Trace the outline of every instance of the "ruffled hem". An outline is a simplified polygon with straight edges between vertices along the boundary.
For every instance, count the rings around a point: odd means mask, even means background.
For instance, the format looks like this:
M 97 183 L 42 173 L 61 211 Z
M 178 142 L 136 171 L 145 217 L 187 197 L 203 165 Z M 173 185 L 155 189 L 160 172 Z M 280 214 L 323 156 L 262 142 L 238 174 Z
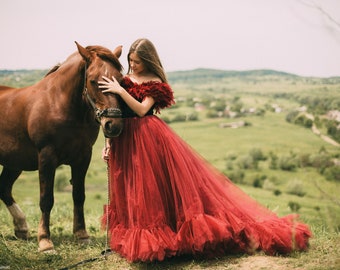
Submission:
M 262 250 L 268 255 L 283 254 L 287 254 L 295 250 L 304 251 L 308 249 L 308 243 L 311 233 L 307 225 L 303 224 L 298 221 L 298 215 L 289 215 L 281 218 L 271 219 L 261 222 L 248 225 L 251 227 L 254 233 L 259 244 L 257 250 Z
M 207 258 L 243 252 L 252 253 L 261 249 L 268 254 L 288 253 L 294 250 L 307 250 L 308 240 L 311 235 L 307 225 L 298 222 L 297 216 L 292 215 L 280 218 L 274 213 L 258 203 L 211 166 L 193 150 L 161 120 L 154 115 L 141 118 L 129 118 L 124 121 L 124 129 L 121 135 L 111 140 L 112 149 L 110 157 L 110 206 L 108 210 L 111 248 L 130 261 L 160 261 L 176 255 L 191 255 Z M 107 224 L 104 217 L 103 225 Z
M 168 225 L 156 226 L 152 228 L 132 228 L 128 229 L 121 225 L 117 225 L 114 229 L 110 231 L 111 235 L 110 242 L 111 248 L 129 261 L 134 262 L 143 261 L 141 262 L 161 261 L 167 258 L 179 255 L 189 255 L 208 258 L 243 252 L 251 254 L 259 250 L 264 251 L 267 255 L 286 254 L 296 250 L 305 251 L 308 247 L 308 240 L 311 235 L 307 226 L 304 224 L 296 222 L 296 216 L 289 216 L 273 221 L 268 221 L 250 224 L 242 224 L 238 226 L 236 230 L 228 223 L 212 216 L 204 214 L 200 214 L 182 224 L 177 234 Z M 280 230 L 280 234 L 275 234 L 276 230 Z
M 117 252 L 131 262 L 137 262 L 139 261 L 148 262 L 156 260 L 161 261 L 168 257 L 176 255 L 178 249 L 176 243 L 176 237 L 172 230 L 168 226 L 160 227 L 156 227 L 148 229 L 139 228 L 127 229 L 122 226 L 117 226 L 114 230 L 110 231 L 111 235 L 110 242 L 111 249 Z

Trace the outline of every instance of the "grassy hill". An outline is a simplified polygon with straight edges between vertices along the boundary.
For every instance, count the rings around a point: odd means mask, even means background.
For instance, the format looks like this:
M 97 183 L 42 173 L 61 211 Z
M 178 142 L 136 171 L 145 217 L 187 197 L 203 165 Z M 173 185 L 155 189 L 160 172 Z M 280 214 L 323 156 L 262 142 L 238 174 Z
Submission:
M 22 69 L 24 70 L 0 70 L 0 85 L 4 85 L 14 87 L 18 87 L 18 88 L 31 85 L 38 81 L 42 79 L 47 72 L 47 70 L 26 70 Z
M 293 74 L 272 70 L 259 70 L 237 71 L 221 70 L 209 69 L 205 69 L 201 68 L 199 69 L 181 71 L 168 72 L 168 77 L 171 82 L 185 81 L 191 84 L 207 80 L 212 80 L 235 77 L 240 79 L 244 78 L 248 78 L 255 77 L 257 78 L 265 76 L 277 76 L 291 78 L 298 78 L 298 76 Z
M 288 113 L 299 108 L 305 103 L 331 99 L 334 104 L 328 103 L 324 106 L 338 106 L 340 87 L 340 77 L 326 78 L 308 78 L 270 70 L 243 71 L 245 72 L 198 69 L 198 70 L 172 72 L 168 73 L 169 80 L 175 93 L 177 104 L 172 108 L 162 111 L 160 117 L 169 122 L 170 127 L 207 160 L 225 174 L 248 194 L 281 216 L 295 212 L 299 213 L 301 219 L 309 224 L 314 234 L 309 252 L 303 253 L 294 253 L 286 257 L 271 257 L 260 254 L 250 257 L 244 255 L 224 257 L 209 261 L 186 258 L 178 258 L 160 263 L 148 264 L 130 264 L 116 255 L 82 266 L 82 269 L 240 269 L 266 269 L 340 269 L 340 204 L 339 199 L 340 181 L 327 179 L 335 166 L 327 167 L 326 162 L 340 159 L 340 148 L 325 141 L 308 127 L 287 122 L 286 118 Z M 88 231 L 93 238 L 91 244 L 86 247 L 76 245 L 72 236 L 72 202 L 69 183 L 70 171 L 68 167 L 62 165 L 57 171 L 55 189 L 55 204 L 51 214 L 51 233 L 58 253 L 49 255 L 38 253 L 36 236 L 40 215 L 38 203 L 39 190 L 37 176 L 37 172 L 23 172 L 14 187 L 14 195 L 27 216 L 33 238 L 26 242 L 19 241 L 12 237 L 13 231 L 12 222 L 3 203 L 0 203 L 0 266 L 10 265 L 11 269 L 58 269 L 86 259 L 98 256 L 105 247 L 105 232 L 100 229 L 99 221 L 103 210 L 103 206 L 107 201 L 107 184 L 106 165 L 101 159 L 101 151 L 104 144 L 104 135 L 100 134 L 95 146 L 86 181 L 86 195 L 85 213 Z M 29 85 L 42 78 L 47 71 L 0 71 L 0 84 L 18 87 Z M 243 122 L 248 124 L 237 128 L 225 128 L 226 124 Z M 226 104 L 236 115 L 232 117 L 223 110 Z M 314 116 L 322 117 L 323 111 L 313 110 Z M 325 125 L 317 124 L 323 134 L 327 132 Z

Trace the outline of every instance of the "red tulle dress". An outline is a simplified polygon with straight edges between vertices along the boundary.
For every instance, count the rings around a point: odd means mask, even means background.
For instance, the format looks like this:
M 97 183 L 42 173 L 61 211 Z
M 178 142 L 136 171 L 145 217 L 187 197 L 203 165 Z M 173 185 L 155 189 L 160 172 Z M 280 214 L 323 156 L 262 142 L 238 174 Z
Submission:
M 251 198 L 205 160 L 185 142 L 162 120 L 149 112 L 147 116 L 137 117 L 130 111 L 126 117 L 123 131 L 120 136 L 112 139 L 109 160 L 109 205 L 105 208 L 102 224 L 108 226 L 111 249 L 124 257 L 131 262 L 143 261 L 148 262 L 156 260 L 161 261 L 168 257 L 183 255 L 205 256 L 207 257 L 244 252 L 249 253 L 260 250 L 272 255 L 289 253 L 293 250 L 306 250 L 311 233 L 308 226 L 298 221 L 297 216 L 291 215 L 280 218 L 274 213 Z M 133 97 L 140 101 L 147 96 L 151 96 L 155 99 L 154 112 L 173 104 L 173 92 L 167 83 L 151 82 L 136 84 L 126 77 L 122 84 Z

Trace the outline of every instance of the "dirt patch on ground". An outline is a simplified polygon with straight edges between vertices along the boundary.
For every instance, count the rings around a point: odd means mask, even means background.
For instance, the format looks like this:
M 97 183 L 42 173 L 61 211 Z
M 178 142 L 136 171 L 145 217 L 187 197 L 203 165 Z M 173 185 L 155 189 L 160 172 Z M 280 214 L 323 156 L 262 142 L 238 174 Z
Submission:
M 120 258 L 116 255 L 110 256 L 108 265 L 115 265 L 114 269 L 127 270 L 164 270 L 199 270 L 203 269 L 208 270 L 292 270 L 290 269 L 299 270 L 305 270 L 306 268 L 302 265 L 297 265 L 294 258 L 276 257 L 259 254 L 258 255 L 235 257 L 228 257 L 221 259 L 209 261 L 201 261 L 203 262 L 181 259 L 175 259 L 168 261 L 151 264 L 129 264 L 124 259 Z
M 287 259 L 283 258 L 278 258 L 266 256 L 253 256 L 242 259 L 238 264 L 231 266 L 230 270 L 236 269 L 241 270 L 270 270 L 291 270 L 292 266 L 288 264 Z M 304 268 L 293 268 L 296 269 L 300 269 L 302 270 Z

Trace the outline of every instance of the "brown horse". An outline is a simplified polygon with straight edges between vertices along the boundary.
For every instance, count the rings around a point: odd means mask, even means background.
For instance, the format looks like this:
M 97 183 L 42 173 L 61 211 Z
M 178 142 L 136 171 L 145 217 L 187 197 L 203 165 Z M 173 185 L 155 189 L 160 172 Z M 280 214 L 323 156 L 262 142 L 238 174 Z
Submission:
M 85 191 L 84 186 L 85 176 L 88 169 L 92 153 L 92 148 L 97 138 L 100 124 L 106 137 L 119 136 L 123 126 L 119 101 L 116 95 L 104 95 L 98 87 L 97 81 L 104 75 L 108 77 L 115 76 L 118 80 L 122 79 L 122 67 L 118 59 L 121 54 L 121 47 L 117 47 L 114 52 L 100 46 L 89 46 L 84 48 L 77 43 L 78 51 L 68 57 L 66 61 L 52 69 L 42 80 L 31 86 L 19 89 L 10 88 L 5 86 L 0 86 L 0 164 L 4 166 L 0 178 L 0 197 L 6 205 L 13 218 L 15 234 L 18 238 L 27 239 L 29 235 L 25 215 L 12 197 L 12 186 L 22 171 L 39 170 L 40 192 L 40 207 L 42 214 L 39 225 L 38 232 L 39 251 L 53 250 L 54 246 L 50 238 L 50 213 L 54 203 L 53 187 L 56 168 L 62 164 L 70 165 L 73 189 L 72 193 L 74 205 L 73 233 L 81 241 L 86 241 L 89 237 L 85 227 L 84 212 Z

